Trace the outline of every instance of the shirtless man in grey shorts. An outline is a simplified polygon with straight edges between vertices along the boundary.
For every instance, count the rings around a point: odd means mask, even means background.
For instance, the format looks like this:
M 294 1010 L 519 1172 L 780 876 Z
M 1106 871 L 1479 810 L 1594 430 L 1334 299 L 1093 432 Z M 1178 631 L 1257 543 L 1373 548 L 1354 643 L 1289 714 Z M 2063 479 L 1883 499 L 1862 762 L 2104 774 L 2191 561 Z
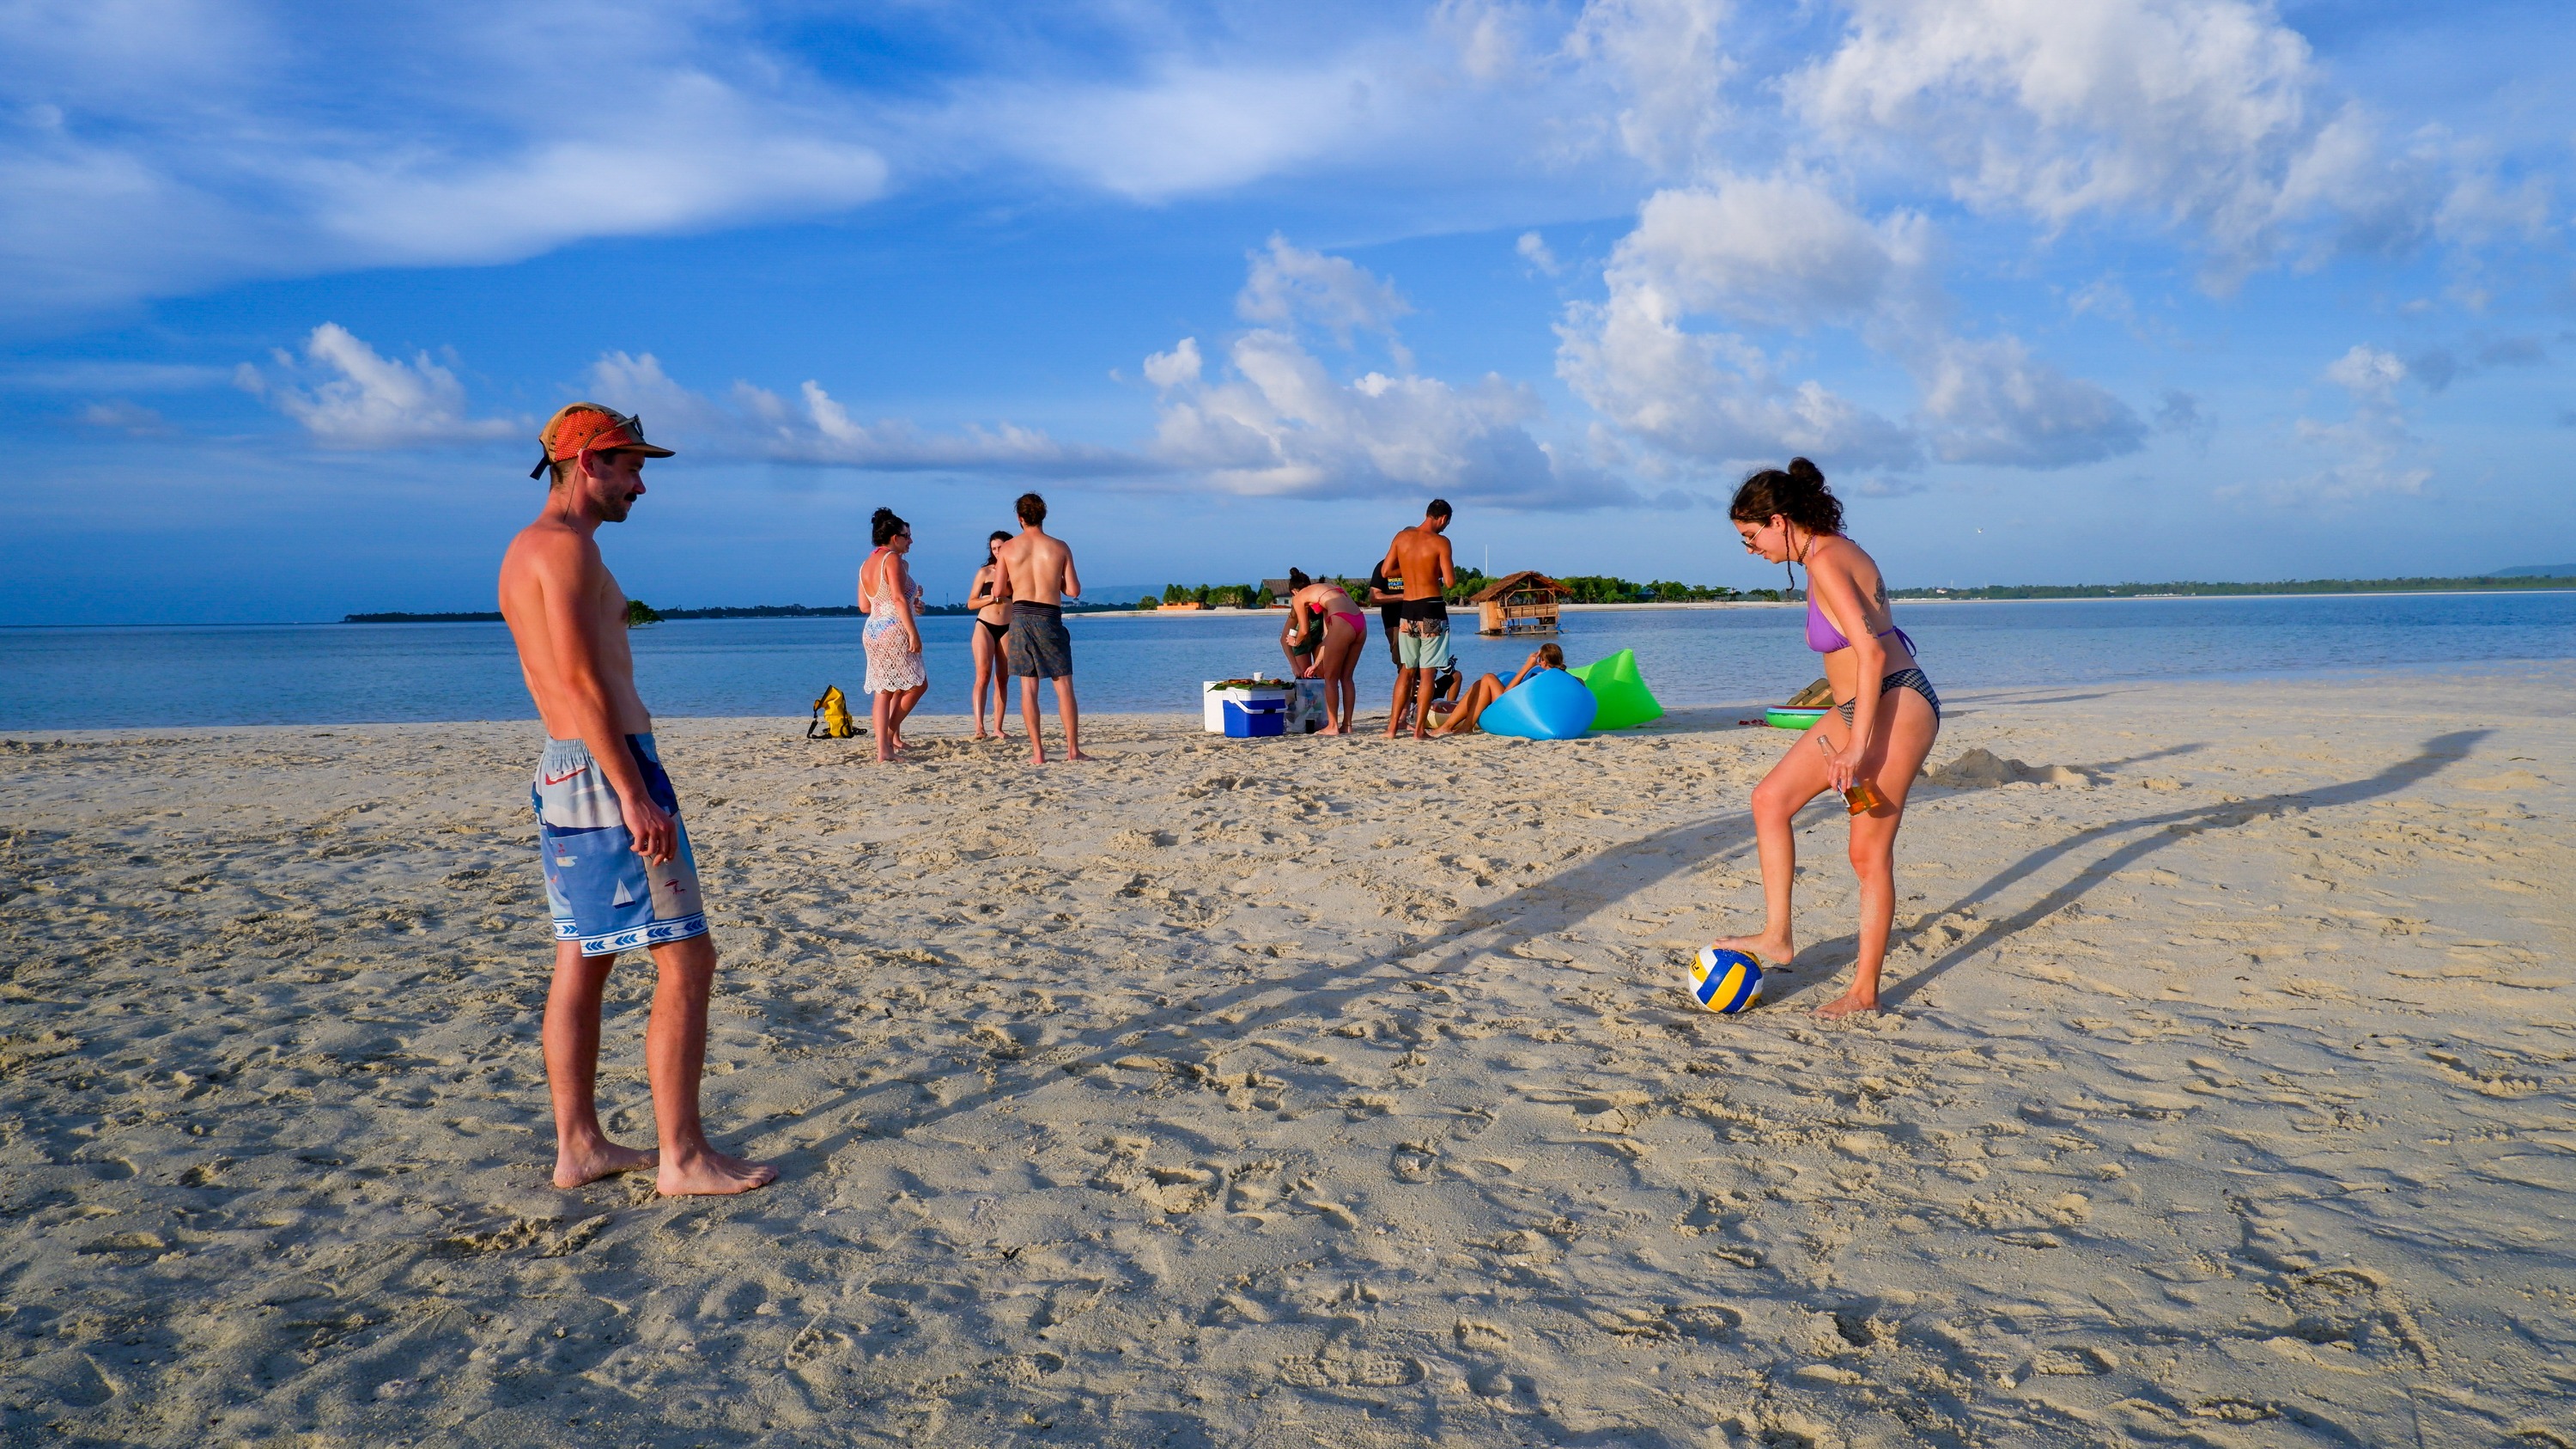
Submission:
M 539 434 L 545 455 L 531 477 L 553 475 L 541 513 L 510 543 L 499 576 L 499 602 L 549 738 L 531 788 L 557 952 L 541 1036 L 559 1143 L 552 1181 L 565 1189 L 620 1172 L 652 1169 L 661 1194 L 739 1194 L 777 1179 L 774 1167 L 721 1155 L 706 1139 L 698 1112 L 709 997 L 716 960 L 678 801 L 658 758 L 650 716 L 634 687 L 623 589 L 606 568 L 594 537 L 600 524 L 622 522 L 643 492 L 643 460 L 672 454 L 645 442 L 640 421 L 588 402 L 560 409 Z M 648 948 L 659 976 L 646 1037 L 646 1059 L 659 1141 L 659 1153 L 617 1145 L 606 1137 L 594 1104 L 603 986 L 619 952 Z
M 1080 751 L 1078 713 L 1072 681 L 1072 645 L 1061 615 L 1064 600 L 1079 597 L 1080 585 L 1069 547 L 1044 531 L 1047 506 L 1041 495 L 1029 491 L 1016 500 L 1016 512 L 1024 531 L 993 549 L 993 555 L 1007 577 L 1012 621 L 1004 640 L 1009 673 L 1021 679 L 1022 711 L 1034 765 L 1047 762 L 1039 727 L 1038 679 L 1052 679 L 1065 734 L 1066 759 L 1079 761 L 1092 758 Z

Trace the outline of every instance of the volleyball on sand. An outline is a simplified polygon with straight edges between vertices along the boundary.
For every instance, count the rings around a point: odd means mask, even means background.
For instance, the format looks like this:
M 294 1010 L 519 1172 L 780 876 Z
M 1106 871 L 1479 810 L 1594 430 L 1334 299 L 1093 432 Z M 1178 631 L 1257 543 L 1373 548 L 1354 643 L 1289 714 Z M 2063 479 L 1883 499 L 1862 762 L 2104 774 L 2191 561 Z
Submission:
M 1733 1015 L 1754 1005 L 1761 997 L 1763 975 L 1755 959 L 1743 953 L 1711 946 L 1700 949 L 1691 969 L 1691 994 L 1707 1010 Z

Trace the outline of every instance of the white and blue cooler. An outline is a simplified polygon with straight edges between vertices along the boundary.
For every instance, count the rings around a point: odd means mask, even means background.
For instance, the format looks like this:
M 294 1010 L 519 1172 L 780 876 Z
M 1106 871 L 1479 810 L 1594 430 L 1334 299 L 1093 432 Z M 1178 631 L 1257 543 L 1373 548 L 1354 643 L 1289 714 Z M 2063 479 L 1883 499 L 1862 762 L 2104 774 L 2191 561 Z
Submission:
M 1279 694 L 1238 700 L 1228 699 L 1224 704 L 1224 734 L 1230 738 L 1284 736 L 1286 723 L 1285 698 Z

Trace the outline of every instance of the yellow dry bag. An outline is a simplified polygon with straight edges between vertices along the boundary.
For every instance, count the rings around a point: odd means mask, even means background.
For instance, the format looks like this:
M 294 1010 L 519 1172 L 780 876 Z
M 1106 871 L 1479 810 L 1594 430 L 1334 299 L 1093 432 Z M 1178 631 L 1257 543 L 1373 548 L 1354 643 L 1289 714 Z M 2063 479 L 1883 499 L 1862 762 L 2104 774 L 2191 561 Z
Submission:
M 848 709 L 844 693 L 835 686 L 827 686 L 821 697 L 814 701 L 807 735 L 808 739 L 821 738 L 847 739 L 862 732 Z

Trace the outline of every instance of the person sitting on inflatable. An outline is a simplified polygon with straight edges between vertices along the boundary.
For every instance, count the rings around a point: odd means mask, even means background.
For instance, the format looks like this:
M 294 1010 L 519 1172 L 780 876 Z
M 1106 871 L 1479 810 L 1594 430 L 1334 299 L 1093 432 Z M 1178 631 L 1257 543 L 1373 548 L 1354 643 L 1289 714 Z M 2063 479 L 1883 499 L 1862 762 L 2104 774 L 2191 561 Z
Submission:
M 1529 656 L 1520 670 L 1506 683 L 1491 673 L 1484 674 L 1467 691 L 1463 699 L 1443 713 L 1434 709 L 1431 733 L 1445 735 L 1476 731 L 1478 718 L 1488 705 L 1538 670 L 1565 669 L 1564 657 L 1560 646 L 1552 642 L 1543 644 Z

